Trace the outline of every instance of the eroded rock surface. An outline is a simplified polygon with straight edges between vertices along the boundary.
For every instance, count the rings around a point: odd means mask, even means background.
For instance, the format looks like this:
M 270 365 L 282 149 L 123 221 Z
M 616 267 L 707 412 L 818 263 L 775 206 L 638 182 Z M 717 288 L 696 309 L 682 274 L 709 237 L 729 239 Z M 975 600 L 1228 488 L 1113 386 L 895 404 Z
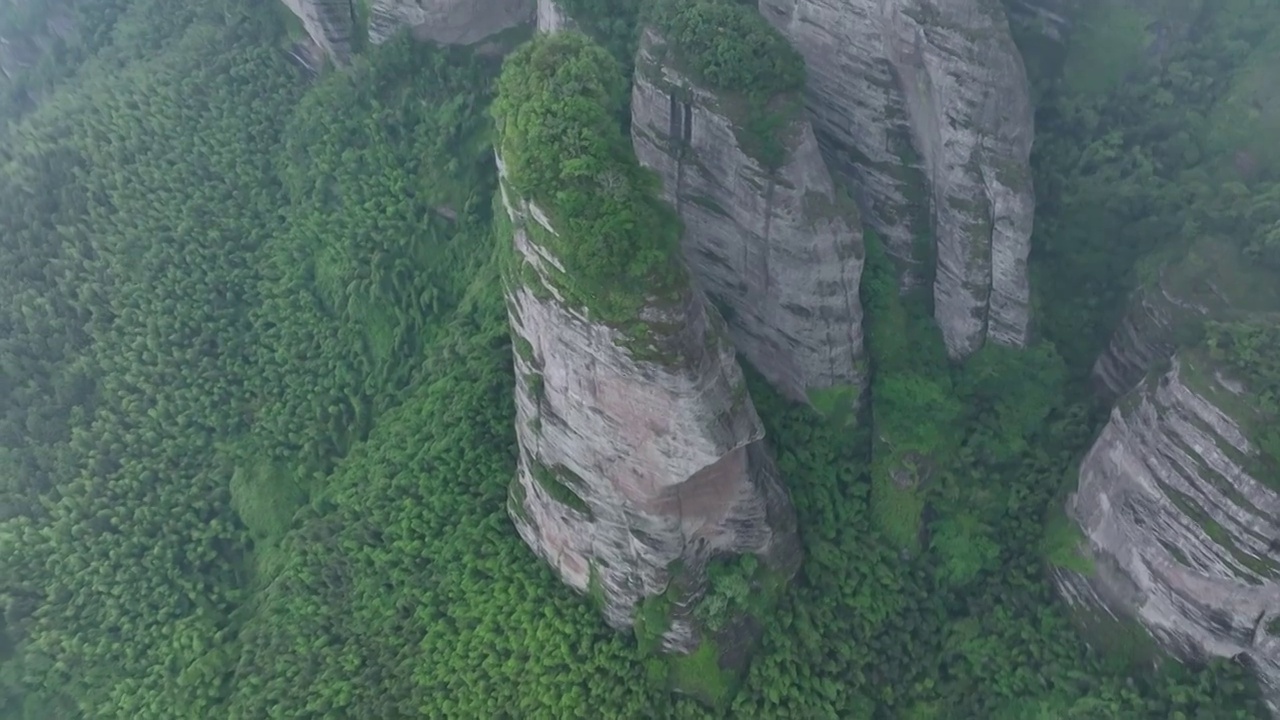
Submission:
M 632 136 L 638 160 L 662 177 L 665 197 L 676 208 L 686 227 L 682 245 L 697 284 L 725 311 L 731 337 L 740 352 L 786 395 L 805 401 L 812 390 L 848 387 L 859 393 L 864 383 L 862 312 L 858 291 L 864 258 L 857 207 L 837 190 L 821 155 L 812 127 L 802 112 L 795 112 L 783 131 L 785 158 L 775 170 L 748 154 L 736 135 L 733 98 L 717 95 L 679 72 L 660 36 L 650 29 L 642 37 L 632 98 Z
M 1220 373 L 1200 354 L 1175 357 L 1170 370 L 1151 376 L 1122 401 L 1081 466 L 1079 485 L 1067 508 L 1084 531 L 1097 570 L 1089 577 L 1063 572 L 1058 581 L 1068 599 L 1097 606 L 1116 615 L 1137 618 L 1161 644 L 1181 656 L 1194 658 L 1248 656 L 1274 706 L 1280 695 L 1280 521 L 1280 500 L 1274 466 L 1270 470 L 1241 424 L 1223 408 L 1238 413 L 1248 389 Z
M 511 27 L 533 21 L 537 0 L 369 0 L 367 20 L 362 19 L 354 0 L 282 0 L 301 21 L 306 32 L 331 60 L 342 65 L 349 61 L 355 36 L 366 37 L 370 43 L 380 44 L 406 28 L 418 39 L 447 44 L 472 44 Z
M 351 0 L 282 0 L 288 9 L 299 18 L 306 33 L 328 58 L 339 64 L 345 64 L 350 60 L 353 36 L 355 32 L 355 22 Z
M 404 28 L 409 28 L 416 38 L 444 44 L 472 44 L 511 27 L 533 21 L 535 13 L 535 0 L 371 0 L 368 36 L 371 43 L 380 44 Z
M 573 588 L 597 596 L 609 625 L 630 628 L 640 600 L 663 595 L 678 584 L 670 623 L 661 640 L 666 651 L 690 651 L 699 644 L 702 634 L 690 610 L 706 586 L 705 568 L 714 557 L 752 553 L 774 572 L 790 577 L 798 567 L 800 556 L 793 508 L 779 477 L 721 318 L 690 285 L 678 303 L 648 306 L 641 318 L 658 332 L 659 356 L 636 356 L 624 334 L 564 302 L 549 274 L 559 261 L 535 242 L 528 228 L 540 224 L 542 232 L 555 233 L 544 212 L 503 192 L 512 223 L 517 260 L 530 268 L 507 286 L 509 317 L 515 345 L 517 428 L 520 450 L 518 476 L 512 490 L 512 515 L 521 536 Z
M 1106 399 L 1114 399 L 1131 390 L 1153 368 L 1168 361 L 1175 349 L 1175 328 L 1184 317 L 1201 315 L 1204 310 L 1173 295 L 1158 281 L 1147 287 L 1141 288 L 1135 292 L 1106 350 L 1094 364 L 1093 375 L 1099 391 Z
M 936 317 L 952 356 L 967 356 L 988 340 L 1017 347 L 1027 343 L 1030 323 L 1029 292 L 1026 263 L 1035 206 L 1028 163 L 1033 134 L 1033 116 L 1025 71 L 1001 4 L 984 0 L 760 0 L 760 10 L 806 58 L 809 74 L 807 100 L 818 138 L 835 171 L 849 178 L 870 221 L 904 271 L 903 287 L 912 287 L 932 275 Z M 923 267 L 932 258 L 935 268 Z
M 554 0 L 537 0 L 537 28 L 540 33 L 553 33 L 573 27 L 571 19 L 559 4 Z

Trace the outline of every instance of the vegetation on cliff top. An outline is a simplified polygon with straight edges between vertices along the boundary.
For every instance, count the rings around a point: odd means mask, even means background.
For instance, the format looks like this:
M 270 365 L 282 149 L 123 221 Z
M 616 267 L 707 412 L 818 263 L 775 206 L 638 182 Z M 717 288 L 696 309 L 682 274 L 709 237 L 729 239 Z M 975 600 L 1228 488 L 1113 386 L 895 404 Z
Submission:
M 656 0 L 648 9 L 648 20 L 658 29 L 681 70 L 689 73 L 694 80 L 721 95 L 722 105 L 739 125 L 738 136 L 747 152 L 769 168 L 775 168 L 785 160 L 786 127 L 803 107 L 797 96 L 805 81 L 805 62 L 781 34 L 764 20 L 753 6 L 729 0 Z
M 626 102 L 626 81 L 613 58 L 581 32 L 567 31 L 537 38 L 515 51 L 504 64 L 492 110 L 497 130 L 496 144 L 507 169 L 509 185 L 516 197 L 532 201 L 548 214 L 554 232 L 535 229 L 537 240 L 563 264 L 565 290 L 606 321 L 634 322 L 644 304 L 687 286 L 687 277 L 679 261 L 679 223 L 672 210 L 660 200 L 658 178 L 637 163 L 630 143 L 617 123 L 617 108 Z
M 658 0 L 652 7 L 652 20 L 695 78 L 705 83 L 712 89 L 767 97 L 800 90 L 805 82 L 805 64 L 798 52 L 750 6 L 730 0 L 695 0 L 691 2 L 676 0 Z

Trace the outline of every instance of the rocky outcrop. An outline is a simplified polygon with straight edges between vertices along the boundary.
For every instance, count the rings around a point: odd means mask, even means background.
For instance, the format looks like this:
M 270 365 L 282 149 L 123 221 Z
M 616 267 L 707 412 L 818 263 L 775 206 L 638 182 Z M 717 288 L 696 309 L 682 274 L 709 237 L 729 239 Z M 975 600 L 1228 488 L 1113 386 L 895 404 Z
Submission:
M 862 314 L 858 291 L 864 256 L 857 208 L 837 190 L 822 158 L 811 126 L 798 105 L 778 135 L 785 149 L 782 162 L 773 170 L 745 150 L 738 137 L 740 99 L 710 91 L 676 69 L 679 64 L 656 32 L 647 29 L 642 38 L 632 96 L 632 136 L 638 161 L 660 174 L 666 200 L 676 208 L 684 224 L 683 249 L 697 284 L 723 311 L 736 347 L 757 369 L 787 396 L 804 401 L 817 389 L 850 388 L 855 396 L 864 384 Z
M 371 43 L 380 44 L 404 28 L 409 28 L 415 38 L 445 44 L 470 45 L 511 27 L 532 22 L 535 14 L 535 0 L 371 0 L 368 36 Z
M 0 75 L 10 80 L 34 65 L 60 41 L 71 47 L 79 42 L 76 20 L 69 5 L 55 0 L 48 2 L 37 2 L 25 0 L 11 0 L 7 3 L 0 3 Z M 12 14 L 5 18 L 6 10 Z
M 647 308 L 644 319 L 653 327 L 668 328 L 658 340 L 667 359 L 637 357 L 622 332 L 565 303 L 551 277 L 558 260 L 535 242 L 531 224 L 554 234 L 544 212 L 503 192 L 512 222 L 517 261 L 530 268 L 507 288 L 509 315 L 515 346 L 517 426 L 520 450 L 518 477 L 512 494 L 512 514 L 521 537 L 573 588 L 596 595 L 611 626 L 630 628 L 639 603 L 680 585 L 677 607 L 691 607 L 705 588 L 705 569 L 713 557 L 754 552 L 777 572 L 792 575 L 800 559 L 793 514 L 720 317 L 691 286 L 675 306 Z M 676 612 L 662 639 L 666 650 L 690 651 L 700 642 L 700 632 L 692 614 Z
M 1129 391 L 1153 368 L 1168 361 L 1176 348 L 1175 337 L 1177 326 L 1191 318 L 1202 316 L 1205 309 L 1176 297 L 1157 280 L 1149 286 L 1141 288 L 1135 292 L 1106 350 L 1094 364 L 1093 373 L 1095 384 L 1104 399 L 1114 399 Z
M 402 30 L 408 29 L 418 39 L 447 44 L 472 44 L 508 28 L 533 21 L 536 0 L 369 0 L 366 18 L 353 0 L 282 0 L 301 21 L 306 32 L 328 57 L 340 65 L 349 62 L 355 37 L 366 38 L 372 44 L 380 44 Z
M 553 33 L 573 27 L 571 19 L 559 4 L 554 0 L 537 0 L 537 6 L 536 13 L 537 19 L 536 23 L 538 31 L 544 33 Z
M 932 275 L 936 317 L 952 356 L 967 356 L 987 340 L 1019 347 L 1027 342 L 1030 322 L 1029 290 L 1026 266 L 1034 205 L 1029 166 L 1034 121 L 1025 72 L 1001 5 L 983 0 L 900 0 L 893 2 L 862 0 L 760 0 L 761 11 L 805 57 L 810 72 L 807 100 L 818 138 L 835 170 L 851 180 L 866 215 L 904 271 L 904 286 L 909 287 Z M 923 265 L 932 257 L 936 265 L 931 272 Z
M 328 58 L 339 64 L 346 64 L 350 59 L 355 28 L 355 19 L 351 0 L 282 0 L 288 9 L 298 17 L 306 33 Z
M 1153 375 L 1123 400 L 1081 465 L 1079 486 L 1069 502 L 1069 511 L 1084 530 L 1095 569 L 1089 576 L 1063 571 L 1058 581 L 1068 599 L 1097 606 L 1116 615 L 1136 618 L 1163 645 L 1184 658 L 1248 656 L 1273 702 L 1280 697 L 1280 486 L 1240 420 L 1249 390 L 1218 371 L 1202 354 L 1188 353 L 1175 358 L 1169 371 Z

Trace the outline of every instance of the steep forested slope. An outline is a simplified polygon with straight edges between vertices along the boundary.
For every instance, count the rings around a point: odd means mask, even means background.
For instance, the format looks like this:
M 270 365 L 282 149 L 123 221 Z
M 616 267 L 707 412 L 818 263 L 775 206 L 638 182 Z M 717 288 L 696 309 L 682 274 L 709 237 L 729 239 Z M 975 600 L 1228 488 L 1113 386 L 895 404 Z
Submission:
M 589 600 L 571 594 L 521 543 L 505 512 L 515 466 L 512 358 L 496 267 L 488 96 L 498 59 L 396 41 L 309 85 L 287 60 L 287 36 L 245 2 L 205 8 L 164 0 L 117 3 L 54 74 L 18 78 L 44 89 L 21 106 L 6 104 L 0 145 L 0 718 L 51 718 L 726 717 L 829 718 L 1254 718 L 1261 712 L 1243 669 L 1224 661 L 1198 669 L 1107 661 L 1084 644 L 1043 576 L 1043 554 L 1066 561 L 1075 538 L 1061 522 L 1045 543 L 1040 519 L 1055 506 L 1064 471 L 1090 441 L 1093 417 L 1060 384 L 1088 371 L 1087 351 L 1039 346 L 1025 354 L 992 346 L 953 370 L 929 316 L 899 302 L 893 265 L 871 236 L 865 292 L 875 430 L 784 401 L 759 382 L 751 387 L 795 503 L 808 566 L 765 631 L 764 645 L 735 699 L 717 710 L 665 692 L 666 668 L 602 625 Z M 905 498 L 890 471 L 906 459 L 933 480 Z M 619 48 L 630 42 L 625 29 L 584 17 L 582 25 L 607 28 Z

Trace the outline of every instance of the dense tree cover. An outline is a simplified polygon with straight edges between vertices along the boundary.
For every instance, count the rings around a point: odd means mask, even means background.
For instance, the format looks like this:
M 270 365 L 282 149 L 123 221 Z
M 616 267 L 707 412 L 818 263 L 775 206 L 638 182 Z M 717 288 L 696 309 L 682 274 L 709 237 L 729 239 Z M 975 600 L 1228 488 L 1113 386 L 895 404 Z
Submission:
M 1033 261 L 1039 272 L 1034 280 L 1044 301 L 1038 307 L 1042 327 L 1075 372 L 1084 373 L 1105 344 L 1131 289 L 1156 277 L 1158 267 L 1187 299 L 1209 306 L 1280 305 L 1275 258 L 1275 222 L 1280 213 L 1280 165 L 1272 148 L 1280 147 L 1279 95 L 1271 78 L 1280 52 L 1280 7 L 1266 0 L 1227 0 L 1210 4 L 1171 25 L 1192 24 L 1189 30 L 1162 43 L 1162 54 L 1144 51 L 1145 32 L 1115 32 L 1139 22 L 1127 18 L 1130 11 L 1098 3 L 1100 13 L 1071 54 L 1066 75 L 1050 85 L 1037 115 L 1036 184 L 1039 203 Z M 1149 61 L 1120 63 L 1103 71 L 1098 65 L 1118 53 Z
M 750 6 L 730 0 L 701 0 L 690 2 L 664 1 L 654 2 L 651 18 L 694 76 L 716 90 L 768 96 L 801 89 L 805 78 L 804 62 L 797 51 Z
M 616 109 L 625 103 L 626 81 L 611 56 L 581 32 L 567 31 L 536 38 L 515 51 L 504 65 L 492 111 L 497 125 L 497 146 L 506 166 L 507 180 L 515 197 L 530 199 L 548 214 L 554 233 L 532 223 L 529 230 L 563 265 L 562 289 L 571 292 L 571 300 L 583 304 L 610 322 L 632 322 L 652 297 L 682 292 L 689 280 L 678 262 L 679 225 L 672 210 L 661 201 L 657 177 L 637 163 L 629 140 L 616 121 Z
M 397 41 L 307 88 L 287 63 L 264 18 L 236 5 L 204 9 L 167 0 L 128 3 L 105 41 L 22 118 L 4 125 L 0 182 L 0 718 L 60 718 L 708 718 L 1257 718 L 1261 713 L 1240 666 L 1221 662 L 1201 670 L 1108 660 L 1085 645 L 1044 578 L 1042 522 L 1097 418 L 1059 388 L 1064 364 L 1047 345 L 1025 354 L 990 347 L 960 369 L 941 361 L 926 314 L 897 301 L 880 259 L 869 258 L 868 308 L 875 367 L 871 419 L 855 429 L 784 401 L 755 378 L 751 387 L 796 503 L 807 558 L 802 577 L 786 592 L 736 698 L 718 710 L 665 692 L 665 671 L 630 638 L 607 631 L 586 599 L 574 596 L 520 542 L 506 516 L 507 488 L 515 468 L 510 349 L 494 256 L 510 232 L 493 215 L 488 109 L 494 61 Z M 536 43 L 516 58 L 497 88 L 556 124 L 526 136 L 575 153 L 528 160 L 570 196 L 593 171 L 633 167 L 607 117 L 574 98 L 616 98 L 621 82 L 604 54 L 569 36 L 559 44 Z M 935 457 L 911 533 L 895 533 L 875 507 L 881 431 Z M 743 602 L 738 566 L 719 572 L 718 594 L 726 605 Z M 515 123 L 527 109 L 507 106 L 497 117 Z M 926 422 L 941 407 L 951 429 Z

